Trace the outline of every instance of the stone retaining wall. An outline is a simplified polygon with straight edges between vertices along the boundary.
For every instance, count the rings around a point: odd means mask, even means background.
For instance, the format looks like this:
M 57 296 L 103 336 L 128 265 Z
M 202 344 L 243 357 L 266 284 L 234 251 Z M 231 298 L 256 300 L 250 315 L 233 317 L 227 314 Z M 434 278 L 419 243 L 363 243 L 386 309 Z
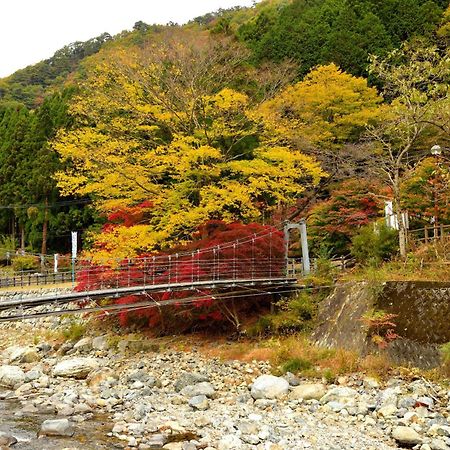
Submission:
M 450 283 L 440 282 L 388 282 L 380 286 L 372 286 L 367 283 L 349 283 L 338 285 L 333 292 L 321 305 L 317 326 L 312 339 L 321 346 L 346 348 L 364 354 L 374 350 L 367 336 L 361 317 L 372 309 L 381 310 L 395 314 L 396 331 L 400 338 L 390 344 L 386 352 L 395 362 L 427 368 L 437 366 L 440 362 L 439 346 L 450 341 Z

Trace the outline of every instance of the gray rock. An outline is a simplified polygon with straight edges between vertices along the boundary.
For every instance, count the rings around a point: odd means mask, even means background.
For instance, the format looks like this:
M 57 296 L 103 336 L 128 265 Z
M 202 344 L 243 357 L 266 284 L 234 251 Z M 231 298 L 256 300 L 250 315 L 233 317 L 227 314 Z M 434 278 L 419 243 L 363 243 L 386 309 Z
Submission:
M 40 379 L 43 375 L 44 375 L 42 371 L 37 368 L 33 368 L 33 369 L 25 373 L 25 382 L 29 382 Z
M 206 376 L 198 373 L 192 372 L 184 372 L 177 380 L 175 383 L 175 388 L 176 392 L 180 392 L 183 388 L 203 382 L 207 382 L 210 379 Z
M 290 386 L 299 386 L 301 382 L 301 380 L 293 374 L 291 372 L 287 372 L 284 376 L 284 377 L 288 382 Z
M 205 395 L 197 395 L 199 396 L 192 397 L 189 401 L 189 406 L 196 410 L 205 410 L 209 408 L 209 404 L 208 399 Z
M 395 440 L 401 444 L 405 445 L 409 445 L 411 446 L 416 445 L 422 443 L 422 438 L 413 428 L 404 426 L 396 426 L 392 431 L 392 436 Z
M 152 449 L 159 449 L 163 447 L 166 443 L 167 442 L 167 438 L 165 435 L 161 434 L 156 434 L 151 436 L 150 436 L 146 443 L 149 447 L 147 448 Z
M 210 398 L 215 394 L 215 388 L 211 383 L 207 382 L 202 382 L 197 384 L 187 386 L 182 389 L 180 393 L 181 394 L 186 397 L 193 397 L 203 395 Z
M 53 371 L 53 375 L 57 377 L 71 378 L 82 379 L 86 378 L 92 370 L 98 368 L 98 364 L 96 360 L 92 358 L 86 358 L 78 357 L 80 358 L 75 358 L 64 360 L 60 362 L 54 367 Z
M 133 372 L 128 375 L 127 380 L 128 383 L 132 383 L 137 381 L 143 383 L 144 383 L 149 386 L 152 387 L 156 385 L 156 379 L 152 376 L 146 371 L 142 369 L 140 369 Z
M 319 400 L 326 394 L 327 390 L 325 385 L 317 383 L 307 383 L 296 387 L 290 392 L 289 397 L 290 399 L 297 400 L 301 399 L 306 400 Z
M 416 399 L 412 397 L 408 396 L 404 397 L 402 397 L 398 400 L 398 404 L 397 405 L 399 409 L 407 408 L 406 409 L 412 408 L 414 407 L 416 403 Z
M 7 387 L 13 387 L 24 383 L 25 379 L 25 375 L 23 371 L 20 367 L 16 366 L 5 365 L 0 367 L 0 385 Z
M 85 337 L 77 342 L 74 346 L 73 349 L 81 353 L 87 353 L 91 351 L 93 347 L 92 342 L 92 338 L 88 337 Z
M 53 420 L 47 420 L 42 423 L 40 433 L 41 434 L 49 436 L 73 436 L 74 430 L 72 423 L 67 419 L 57 419 Z
M 41 357 L 35 348 L 29 346 L 27 347 L 16 347 L 11 351 L 9 359 L 9 363 L 17 363 L 21 364 L 24 363 L 30 363 L 38 361 L 42 358 Z
M 358 392 L 352 388 L 344 387 L 337 387 L 329 390 L 321 399 L 321 403 L 324 404 L 331 402 L 338 402 L 345 405 L 350 404 L 355 404 L 358 396 Z
M 98 336 L 92 339 L 92 348 L 95 350 L 105 351 L 109 349 L 108 335 L 104 335 L 102 336 Z
M 251 390 L 251 394 L 254 399 L 274 399 L 279 398 L 288 393 L 289 387 L 289 383 L 283 378 L 270 375 L 262 375 L 255 380 L 252 386 Z

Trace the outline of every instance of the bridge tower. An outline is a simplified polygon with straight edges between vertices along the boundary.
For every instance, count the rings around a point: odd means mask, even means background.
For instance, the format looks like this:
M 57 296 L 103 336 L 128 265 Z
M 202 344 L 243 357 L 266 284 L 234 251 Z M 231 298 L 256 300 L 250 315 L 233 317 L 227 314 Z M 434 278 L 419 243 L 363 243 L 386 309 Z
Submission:
M 307 230 L 306 223 L 305 219 L 301 219 L 298 223 L 286 222 L 284 224 L 284 237 L 285 251 L 286 269 L 288 268 L 289 260 L 288 254 L 290 241 L 290 231 L 294 229 L 299 230 L 300 234 L 300 241 L 302 253 L 302 266 L 304 275 L 309 275 L 311 271 L 309 252 L 307 237 Z

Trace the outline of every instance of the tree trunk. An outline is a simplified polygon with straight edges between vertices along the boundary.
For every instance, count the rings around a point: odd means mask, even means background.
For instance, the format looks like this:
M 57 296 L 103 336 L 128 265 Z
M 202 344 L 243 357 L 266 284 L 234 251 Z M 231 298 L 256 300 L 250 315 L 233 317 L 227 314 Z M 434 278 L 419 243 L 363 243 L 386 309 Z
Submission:
M 393 189 L 394 199 L 394 211 L 396 215 L 398 224 L 399 238 L 399 247 L 400 255 L 403 259 L 406 258 L 407 249 L 406 246 L 406 229 L 404 221 L 401 207 L 400 186 L 400 172 L 398 168 L 397 168 L 395 173 Z
M 48 197 L 45 198 L 44 217 L 43 224 L 42 237 L 42 241 L 41 254 L 44 255 L 47 253 L 47 245 L 48 225 Z
M 15 242 L 16 234 L 15 236 L 16 226 L 16 218 L 14 214 L 11 221 L 11 231 L 12 239 L 15 246 Z
M 25 228 L 24 224 L 20 224 L 19 226 L 20 230 L 20 248 L 23 253 L 25 250 Z

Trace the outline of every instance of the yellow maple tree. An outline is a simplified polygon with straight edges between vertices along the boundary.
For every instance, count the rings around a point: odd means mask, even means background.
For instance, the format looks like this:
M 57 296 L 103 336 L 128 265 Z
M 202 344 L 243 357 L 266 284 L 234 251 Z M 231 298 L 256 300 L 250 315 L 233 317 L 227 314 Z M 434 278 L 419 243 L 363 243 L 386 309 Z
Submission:
M 109 213 L 117 208 L 135 205 L 145 200 L 151 200 L 152 207 L 145 223 L 129 227 L 117 227 L 95 238 L 97 259 L 109 254 L 121 257 L 154 250 L 188 241 L 197 226 L 210 219 L 245 222 L 259 220 L 262 214 L 293 203 L 308 187 L 316 184 L 326 175 L 315 160 L 295 149 L 276 144 L 267 139 L 267 123 L 263 117 L 254 114 L 255 103 L 249 95 L 227 86 L 228 73 L 238 61 L 230 61 L 230 48 L 217 48 L 216 43 L 202 40 L 185 42 L 175 39 L 156 46 L 123 50 L 112 47 L 89 61 L 79 95 L 70 109 L 77 125 L 72 130 L 61 132 L 53 144 L 63 160 L 70 161 L 69 169 L 56 175 L 63 194 L 90 195 L 102 212 Z

